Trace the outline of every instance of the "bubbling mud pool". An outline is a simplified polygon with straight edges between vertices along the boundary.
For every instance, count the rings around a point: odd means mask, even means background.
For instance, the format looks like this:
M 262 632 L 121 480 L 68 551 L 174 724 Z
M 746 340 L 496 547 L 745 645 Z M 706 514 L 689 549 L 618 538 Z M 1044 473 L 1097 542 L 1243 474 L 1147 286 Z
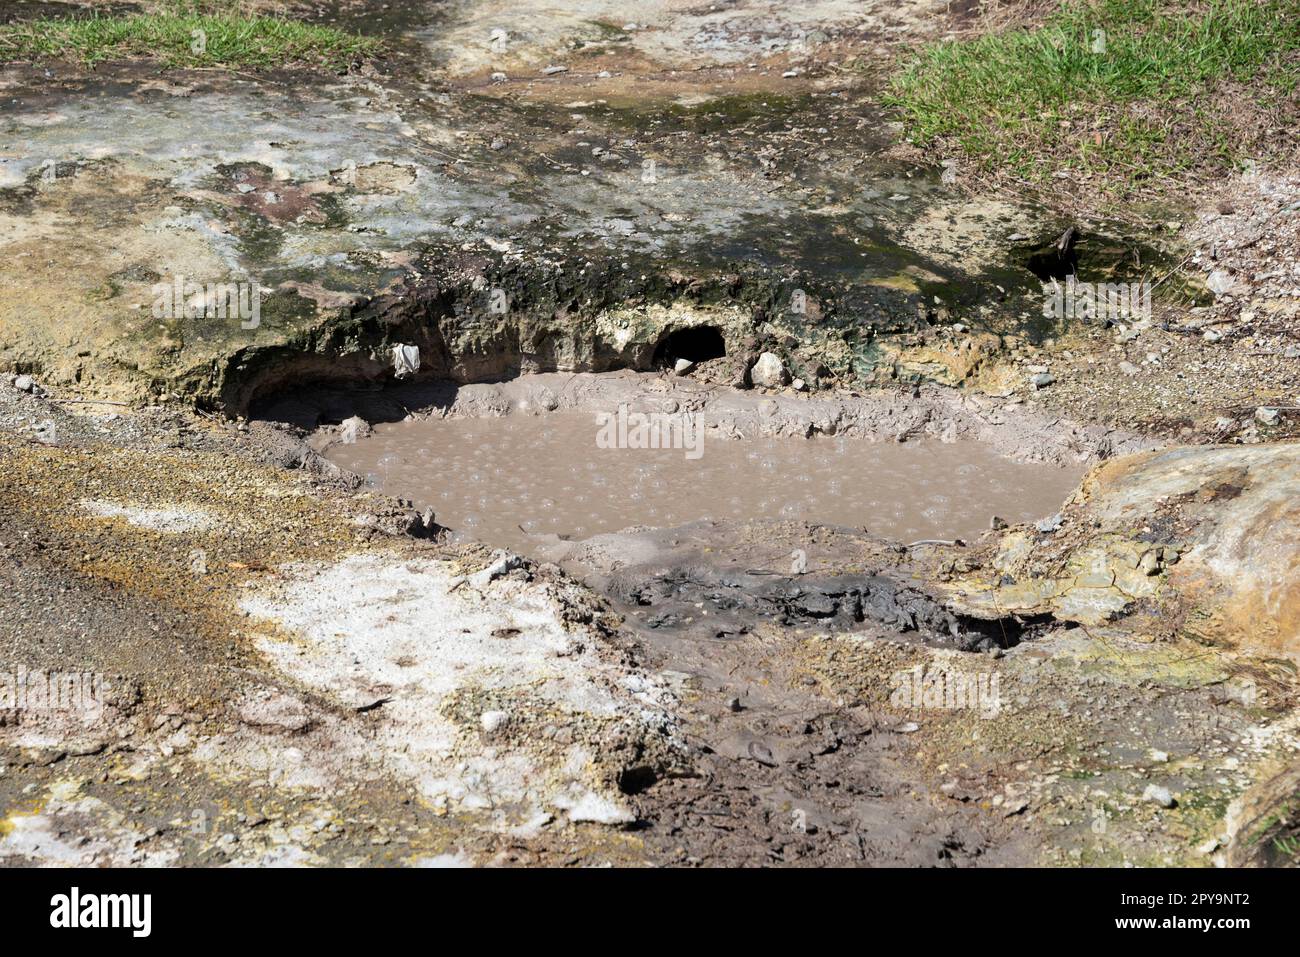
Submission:
M 981 443 L 931 440 L 903 443 L 835 437 L 725 438 L 706 430 L 686 435 L 680 447 L 634 448 L 635 438 L 618 436 L 616 427 L 588 413 L 558 412 L 545 415 L 413 420 L 377 426 L 371 435 L 331 446 L 326 454 L 334 463 L 365 476 L 375 487 L 435 511 L 437 522 L 470 539 L 523 552 L 555 538 L 576 541 L 633 526 L 671 527 L 702 519 L 727 520 L 778 519 L 865 528 L 874 535 L 901 540 L 972 538 L 988 528 L 993 515 L 1016 523 L 1054 514 L 1081 477 L 1082 469 L 1013 462 Z M 659 445 L 670 444 L 666 428 Z

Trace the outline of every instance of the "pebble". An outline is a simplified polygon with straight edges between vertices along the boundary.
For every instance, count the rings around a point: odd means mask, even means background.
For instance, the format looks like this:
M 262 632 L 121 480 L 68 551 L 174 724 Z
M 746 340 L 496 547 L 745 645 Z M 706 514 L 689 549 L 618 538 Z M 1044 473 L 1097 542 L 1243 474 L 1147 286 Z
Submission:
M 1213 270 L 1206 279 L 1206 287 L 1218 297 L 1232 291 L 1236 288 L 1237 283 L 1233 276 L 1224 270 Z
M 480 588 L 485 587 L 493 581 L 505 575 L 510 571 L 523 565 L 524 561 L 520 556 L 507 553 L 503 550 L 494 550 L 492 564 L 469 576 L 468 580 L 473 587 Z
M 1151 784 L 1146 787 L 1142 795 L 1143 800 L 1155 803 L 1165 808 L 1171 808 L 1175 807 L 1177 803 L 1168 788 L 1159 785 Z
M 1130 376 L 1136 375 L 1139 371 L 1138 366 L 1126 360 L 1119 363 L 1119 370 L 1124 374 Z
M 788 380 L 788 375 L 781 359 L 772 352 L 763 352 L 751 370 L 751 381 L 755 386 L 775 388 L 785 385 Z
M 1003 809 L 1004 817 L 1012 817 L 1025 811 L 1029 806 L 1029 801 L 1024 798 L 1015 798 L 1006 801 L 1003 805 Z
M 18 375 L 13 384 L 16 389 L 23 392 L 33 392 L 35 387 L 35 381 L 28 375 Z
M 1267 426 L 1277 425 L 1280 420 L 1280 413 L 1277 409 L 1260 406 L 1256 409 L 1254 415 L 1255 420 L 1261 424 Z
M 1057 531 L 1062 527 L 1063 517 L 1059 512 L 1055 515 L 1042 519 L 1035 523 L 1035 528 L 1042 533 L 1051 533 Z
M 1043 371 L 1032 376 L 1030 382 L 1038 389 L 1042 389 L 1052 384 L 1055 380 L 1051 374 Z
M 686 375 L 695 368 L 696 363 L 690 359 L 680 358 L 676 360 L 674 368 L 675 374 L 679 376 Z

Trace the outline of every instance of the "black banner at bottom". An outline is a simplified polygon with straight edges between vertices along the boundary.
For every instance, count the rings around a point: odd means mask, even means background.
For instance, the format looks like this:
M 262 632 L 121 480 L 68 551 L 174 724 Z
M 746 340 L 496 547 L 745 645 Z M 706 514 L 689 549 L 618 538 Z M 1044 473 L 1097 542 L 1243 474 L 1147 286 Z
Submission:
M 1184 943 L 1192 934 L 1229 945 L 1243 935 L 1294 936 L 1293 906 L 1300 883 L 1290 871 L 1049 870 L 638 870 L 229 870 L 0 870 L 6 930 L 10 933 L 89 937 L 126 943 L 189 942 L 377 943 L 376 935 L 427 933 L 430 927 L 470 929 L 499 939 L 545 932 L 638 934 L 672 933 L 672 925 L 688 921 L 692 940 L 763 941 L 776 929 L 855 926 L 854 934 L 883 933 L 955 934 L 965 942 L 1027 943 L 1126 938 Z

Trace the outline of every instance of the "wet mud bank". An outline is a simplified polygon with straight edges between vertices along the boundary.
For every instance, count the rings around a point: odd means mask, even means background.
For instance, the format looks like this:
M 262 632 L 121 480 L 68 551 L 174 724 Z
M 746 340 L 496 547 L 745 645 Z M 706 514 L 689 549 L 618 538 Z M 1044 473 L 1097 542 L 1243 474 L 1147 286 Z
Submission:
M 839 436 L 860 440 L 902 442 L 925 439 L 978 441 L 1014 461 L 1081 465 L 1161 445 L 1160 440 L 1101 426 L 1073 422 L 1019 401 L 926 385 L 912 385 L 862 392 L 839 390 L 803 396 L 789 387 L 740 389 L 707 381 L 710 368 L 706 363 L 703 379 L 666 373 L 560 374 L 527 375 L 497 383 L 408 382 L 367 390 L 313 388 L 282 393 L 258 406 L 261 420 L 294 428 L 319 450 L 343 440 L 342 422 L 355 416 L 371 424 L 426 418 L 469 418 L 512 415 L 542 416 L 552 412 L 600 413 L 627 405 L 632 412 L 699 413 L 706 428 L 723 440 L 762 435 L 790 437 Z

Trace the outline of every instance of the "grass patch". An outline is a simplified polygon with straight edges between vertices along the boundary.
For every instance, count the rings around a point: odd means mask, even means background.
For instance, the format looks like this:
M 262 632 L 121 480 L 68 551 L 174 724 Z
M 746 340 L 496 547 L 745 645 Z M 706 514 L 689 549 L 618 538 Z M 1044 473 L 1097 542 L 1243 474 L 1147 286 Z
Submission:
M 178 5 L 169 11 L 121 16 L 98 16 L 76 19 L 40 19 L 0 26 L 0 61 L 70 59 L 91 65 L 106 60 L 152 58 L 172 67 L 243 67 L 308 66 L 342 71 L 379 51 L 379 41 L 331 28 L 272 16 L 246 15 L 232 11 L 206 11 Z
M 1039 26 L 926 46 L 905 61 L 891 79 L 885 100 L 900 112 L 910 139 L 919 146 L 956 147 L 985 172 L 1007 173 L 1031 182 L 1045 180 L 1058 170 L 1073 170 L 1095 178 L 1103 188 L 1127 190 L 1153 177 L 1203 174 L 1276 146 L 1276 129 L 1294 122 L 1300 66 L 1300 3 L 1295 0 L 1211 0 L 1175 6 L 1166 0 L 1074 0 L 1049 15 Z

